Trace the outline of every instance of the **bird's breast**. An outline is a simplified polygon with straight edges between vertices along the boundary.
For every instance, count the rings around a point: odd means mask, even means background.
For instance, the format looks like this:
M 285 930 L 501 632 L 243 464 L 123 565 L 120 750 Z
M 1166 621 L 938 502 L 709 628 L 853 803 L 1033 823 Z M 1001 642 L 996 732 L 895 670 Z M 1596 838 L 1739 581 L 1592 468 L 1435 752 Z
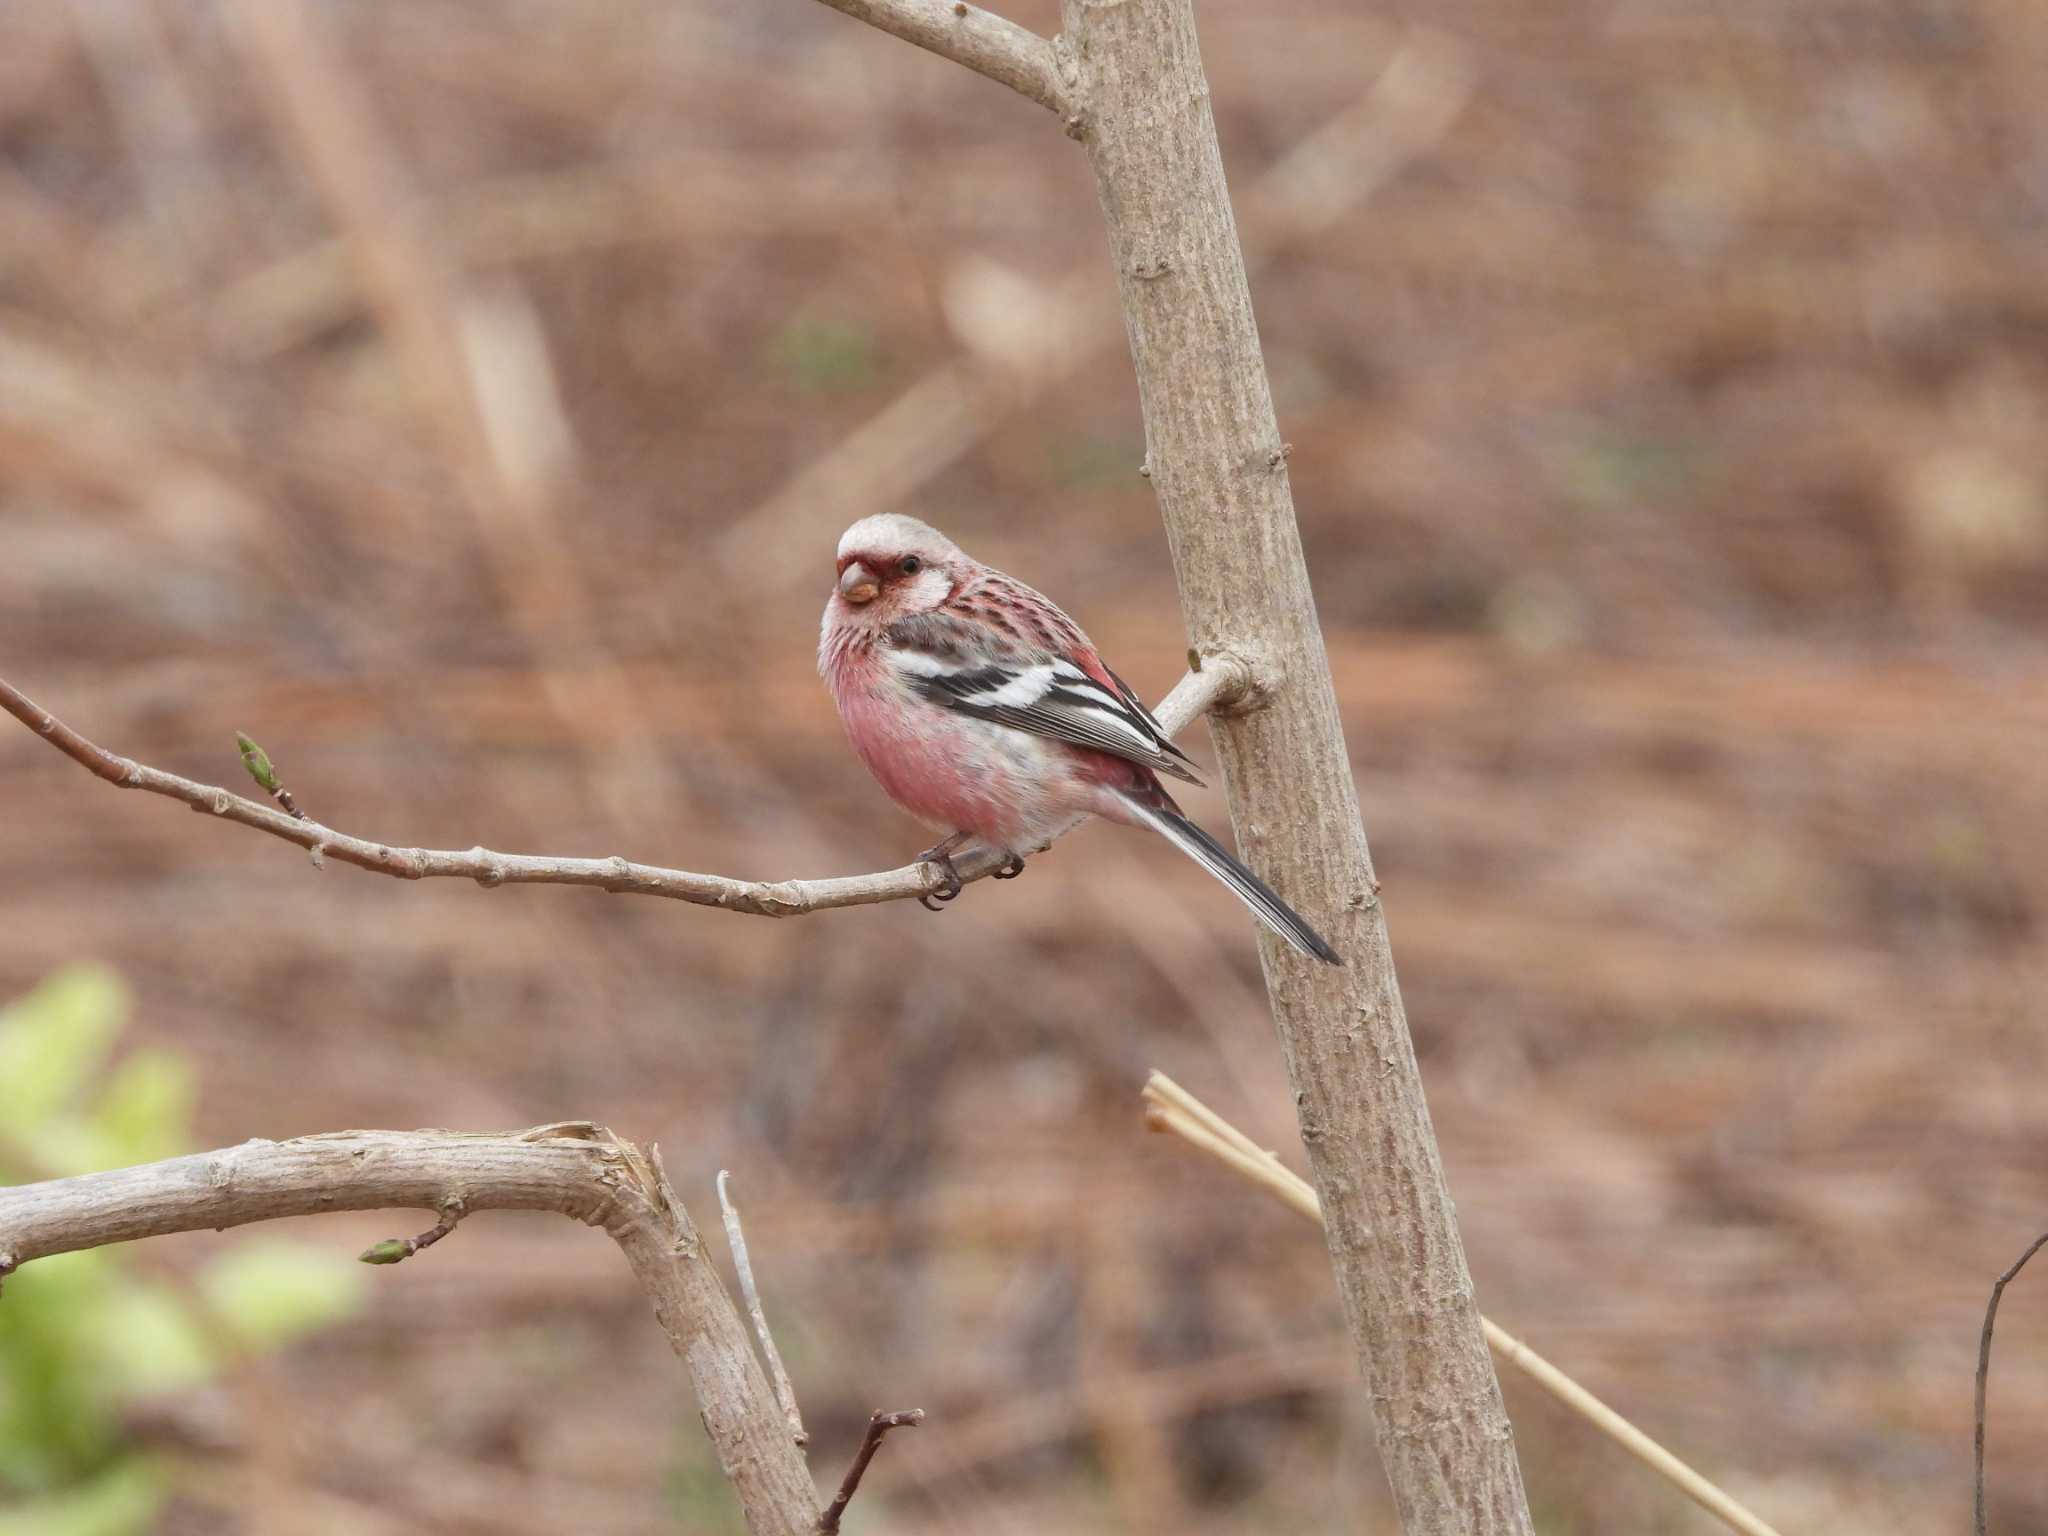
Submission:
M 1055 743 L 1014 729 L 952 712 L 920 698 L 888 666 L 848 667 L 828 675 L 850 743 L 872 775 L 899 807 L 942 831 L 964 830 L 1001 847 L 1034 846 L 1041 829 L 1071 817 L 1068 763 Z

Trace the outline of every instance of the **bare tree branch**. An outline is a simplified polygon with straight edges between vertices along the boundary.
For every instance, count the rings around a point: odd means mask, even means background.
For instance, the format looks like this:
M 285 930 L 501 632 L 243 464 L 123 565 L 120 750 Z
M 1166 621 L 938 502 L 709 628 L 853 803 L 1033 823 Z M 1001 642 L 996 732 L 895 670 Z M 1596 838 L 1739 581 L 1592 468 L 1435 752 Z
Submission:
M 1215 740 L 1236 833 L 1249 863 L 1344 955 L 1344 968 L 1315 966 L 1268 938 L 1261 945 L 1265 974 L 1353 1350 L 1372 1396 L 1377 1445 L 1403 1527 L 1414 1536 L 1456 1530 L 1475 1536 L 1528 1536 L 1533 1528 L 1511 1428 L 1492 1365 L 1403 1007 L 1295 512 L 1287 460 L 1262 355 L 1190 0 L 1063 0 L 1058 52 L 1075 132 L 1094 171 L 1145 420 L 1146 460 L 1169 539 L 1189 638 L 1200 651 L 1233 649 L 1255 659 L 1258 706 L 1217 721 Z
M 1974 1492 L 1975 1536 L 1986 1536 L 1985 1477 L 1986 1411 L 1991 1345 L 1994 1325 L 2004 1289 L 2039 1250 L 2048 1243 L 2048 1233 L 2044 1233 L 2032 1242 L 1994 1282 L 1981 1331 L 1975 1385 Z
M 903 40 L 947 58 L 1012 89 L 1064 117 L 1064 94 L 1051 41 L 1002 17 L 958 0 L 821 0 L 829 6 Z
M 778 1401 L 788 1423 L 793 1441 L 800 1446 L 807 1445 L 809 1437 L 803 1425 L 793 1384 L 770 1331 L 754 1275 L 738 1210 L 729 1193 L 729 1171 L 721 1169 L 717 1175 L 716 1186 L 726 1232 L 743 1299 L 762 1350 Z
M 287 1216 L 392 1208 L 421 1208 L 442 1213 L 436 1236 L 453 1225 L 449 1212 L 518 1209 L 556 1212 L 601 1228 L 620 1246 L 693 1383 L 709 1437 L 755 1536 L 809 1536 L 821 1515 L 816 1490 L 697 1231 L 648 1152 L 590 1122 L 565 1122 L 515 1133 L 476 1135 L 442 1131 L 351 1131 L 274 1141 L 253 1140 L 236 1147 L 109 1172 L 0 1188 L 0 1272 L 49 1255 L 176 1232 L 224 1228 Z
M 317 865 L 329 858 L 398 879 L 464 878 L 482 885 L 537 884 L 595 887 L 612 893 L 657 896 L 759 916 L 788 917 L 829 909 L 916 898 L 943 889 L 946 882 L 938 866 L 922 862 L 879 873 L 822 879 L 761 882 L 634 863 L 620 857 L 586 858 L 504 853 L 480 847 L 452 851 L 397 847 L 340 833 L 310 819 L 292 816 L 218 787 L 202 784 L 114 754 L 88 740 L 0 678 L 0 707 L 100 778 L 119 787 L 142 789 L 308 849 Z M 1159 707 L 1156 715 L 1169 734 L 1177 734 L 1210 709 L 1226 705 L 1243 692 L 1251 673 L 1234 655 L 1218 652 L 1180 681 Z M 1003 866 L 1003 853 L 976 845 L 954 858 L 962 881 L 980 880 Z
M 861 1445 L 836 1495 L 819 1520 L 817 1529 L 821 1536 L 836 1536 L 843 1516 L 882 1440 L 889 1430 L 901 1427 L 914 1427 L 923 1421 L 925 1414 L 921 1408 L 898 1412 L 876 1412 L 872 1414 Z

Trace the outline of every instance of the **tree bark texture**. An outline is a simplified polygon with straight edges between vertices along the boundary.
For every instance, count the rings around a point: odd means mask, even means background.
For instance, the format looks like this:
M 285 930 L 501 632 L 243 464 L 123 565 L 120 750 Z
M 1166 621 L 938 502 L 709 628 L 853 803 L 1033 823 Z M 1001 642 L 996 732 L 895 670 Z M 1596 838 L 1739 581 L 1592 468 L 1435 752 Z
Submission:
M 573 1122 L 502 1135 L 471 1135 L 445 1131 L 356 1131 L 265 1141 L 109 1172 L 0 1188 L 0 1275 L 38 1257 L 174 1232 L 219 1229 L 286 1216 L 391 1208 L 553 1211 L 601 1228 L 620 1246 L 693 1383 L 707 1432 L 753 1536 L 811 1536 L 822 1510 L 817 1492 L 735 1311 L 688 1215 L 669 1187 L 657 1156 L 586 1122 Z
M 1531 1525 L 1511 1432 L 1493 1370 L 1417 1070 L 1293 510 L 1285 444 L 1280 440 L 1223 171 L 1190 0 L 1063 0 L 1064 34 L 1056 41 L 1071 132 L 1083 142 L 1097 180 L 1143 406 L 1147 468 L 1165 519 L 1190 640 L 1198 656 L 1237 655 L 1252 670 L 1253 695 L 1239 710 L 1212 717 L 1237 839 L 1248 861 L 1338 946 L 1345 968 L 1316 965 L 1265 937 L 1261 954 L 1352 1342 L 1371 1393 L 1380 1452 L 1407 1533 L 1530 1533 Z

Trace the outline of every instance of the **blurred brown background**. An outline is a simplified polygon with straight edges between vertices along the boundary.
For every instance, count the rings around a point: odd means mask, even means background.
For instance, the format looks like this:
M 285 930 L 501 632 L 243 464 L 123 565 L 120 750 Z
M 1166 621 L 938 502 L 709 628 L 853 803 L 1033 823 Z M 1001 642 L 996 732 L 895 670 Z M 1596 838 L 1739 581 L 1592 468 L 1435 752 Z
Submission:
M 2034 0 L 1465 0 L 1364 10 L 1320 1 L 1204 12 L 1209 76 L 1398 962 L 1483 1306 L 1791 1532 L 1966 1529 L 1973 1354 L 1988 1282 L 2048 1220 L 2042 923 L 2048 916 L 2048 11 Z M 1063 600 L 1146 693 L 1179 676 L 1181 633 L 1087 166 L 1038 107 L 808 2 L 424 0 L 269 1 L 10 0 L 0 14 L 0 672 L 106 746 L 212 782 L 236 783 L 235 728 L 260 738 L 311 815 L 388 842 L 606 855 L 768 878 L 890 867 L 924 845 L 846 753 L 811 658 L 837 530 L 869 510 L 907 508 Z M 1168 849 L 1098 828 L 934 917 L 905 904 L 780 924 L 585 892 L 390 883 L 100 785 L 9 722 L 0 733 L 0 985 L 11 994 L 71 958 L 104 956 L 139 989 L 142 1034 L 197 1061 L 208 1143 L 361 1125 L 501 1128 L 582 1115 L 661 1142 L 686 1200 L 714 1228 L 713 1171 L 732 1167 L 768 1298 L 831 1482 L 871 1407 L 927 1407 L 927 1428 L 891 1439 L 847 1529 L 985 1533 L 1391 1529 L 1317 1234 L 1298 1218 L 1140 1126 L 1137 1086 L 1158 1065 L 1293 1159 L 1298 1152 L 1246 917 Z M 610 1246 L 559 1221 L 488 1218 L 376 1282 L 365 1317 L 233 1382 L 169 1527 L 182 1532 L 628 1532 L 735 1528 L 677 1369 Z M 1510 1376 L 1505 1386 L 1544 1531 L 1705 1532 L 1708 1520 Z M 1993 1378 L 1993 1526 L 2048 1527 L 2048 1276 L 2009 1296 Z M 308 1225 L 337 1249 L 411 1227 L 403 1216 Z

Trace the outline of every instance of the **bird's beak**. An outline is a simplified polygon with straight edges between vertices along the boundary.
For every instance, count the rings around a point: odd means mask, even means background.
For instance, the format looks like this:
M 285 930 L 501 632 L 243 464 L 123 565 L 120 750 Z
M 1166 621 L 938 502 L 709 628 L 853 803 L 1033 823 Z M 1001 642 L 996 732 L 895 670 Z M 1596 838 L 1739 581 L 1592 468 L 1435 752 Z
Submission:
M 879 591 L 879 580 L 858 560 L 848 565 L 839 577 L 838 590 L 841 597 L 848 602 L 857 605 L 864 604 L 874 599 Z

